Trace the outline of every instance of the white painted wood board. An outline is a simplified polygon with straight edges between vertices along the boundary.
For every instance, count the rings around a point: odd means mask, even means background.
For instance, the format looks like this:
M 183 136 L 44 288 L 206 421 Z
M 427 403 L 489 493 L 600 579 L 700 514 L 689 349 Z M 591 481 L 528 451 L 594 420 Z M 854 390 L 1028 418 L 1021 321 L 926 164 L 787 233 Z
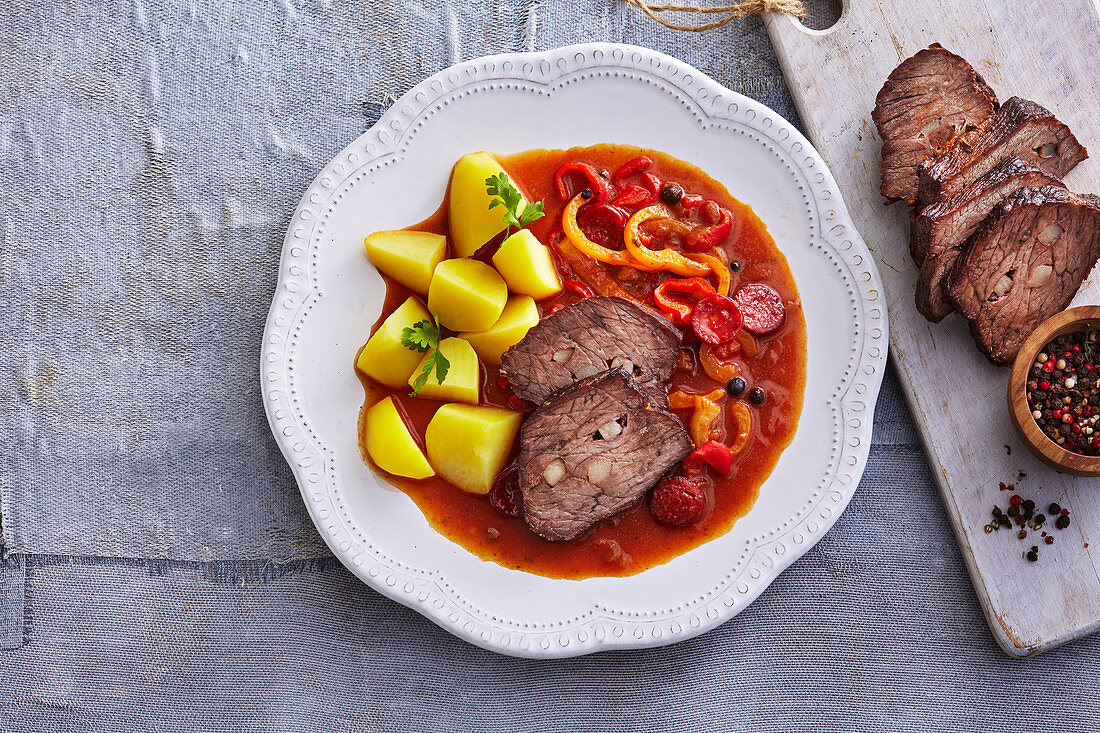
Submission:
M 980 601 L 998 643 L 1011 655 L 1026 656 L 1100 630 L 1100 479 L 1076 478 L 1056 473 L 1033 458 L 1013 433 L 1005 398 L 1009 369 L 992 367 L 976 349 L 961 318 L 952 315 L 939 324 L 930 324 L 914 310 L 915 267 L 908 254 L 908 218 L 904 202 L 886 206 L 879 192 L 880 142 L 870 117 L 876 95 L 887 75 L 901 60 L 936 41 L 970 61 L 1003 101 L 1014 94 L 1042 103 L 1069 126 L 1093 155 L 1065 177 L 1071 190 L 1100 193 L 1100 7 L 1095 0 L 847 0 L 840 20 L 828 31 L 810 31 L 788 16 L 771 15 L 764 19 L 806 131 L 836 177 L 851 214 L 875 258 L 884 281 L 891 325 L 891 354 Z M 1071 509 L 1073 525 L 1055 533 L 1056 543 L 1046 547 L 1034 531 L 1022 542 L 1013 531 L 983 532 L 995 503 L 1007 508 L 1008 494 L 997 489 L 999 482 L 1014 482 L 1020 470 L 1027 474 L 1019 489 L 1045 509 L 1052 499 Z M 1100 303 L 1100 277 L 1094 269 L 1073 304 Z M 1040 561 L 1028 564 L 1020 554 L 1034 544 L 1040 544 Z

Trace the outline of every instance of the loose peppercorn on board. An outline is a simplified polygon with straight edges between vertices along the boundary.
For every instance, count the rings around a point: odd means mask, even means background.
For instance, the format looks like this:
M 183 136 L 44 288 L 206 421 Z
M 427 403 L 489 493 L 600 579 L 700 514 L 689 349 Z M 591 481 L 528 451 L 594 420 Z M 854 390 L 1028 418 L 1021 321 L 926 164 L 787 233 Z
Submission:
M 1014 434 L 1004 395 L 1010 370 L 994 367 L 975 349 L 964 322 L 956 316 L 931 325 L 915 309 L 912 295 L 918 272 L 907 251 L 909 223 L 904 205 L 886 206 L 880 191 L 880 143 L 870 116 L 879 87 L 899 62 L 935 42 L 966 58 L 1003 99 L 1016 94 L 1045 101 L 1087 147 L 1100 150 L 1100 54 L 1100 11 L 1093 0 L 1069 0 L 1044 6 L 1040 14 L 1028 5 L 994 0 L 850 0 L 840 20 L 828 31 L 809 31 L 787 16 L 771 15 L 765 22 L 808 135 L 835 174 L 846 202 L 883 275 L 891 320 L 891 353 L 977 593 L 997 641 L 1011 655 L 1026 656 L 1100 630 L 1100 481 L 1060 475 L 1036 460 Z M 1008 493 L 999 490 L 1001 482 L 1016 482 L 1021 471 L 1026 474 L 1018 488 L 1042 506 L 1055 502 L 1072 510 L 1073 524 L 1055 533 L 1055 543 L 1018 541 L 1014 532 L 984 532 L 994 504 L 1006 509 Z M 1100 159 L 1092 157 L 1065 176 L 1066 185 L 1077 191 L 1100 191 Z M 1100 303 L 1100 285 L 1094 271 L 1080 290 L 1073 304 Z M 1022 553 L 1037 543 L 1038 561 L 1028 562 Z

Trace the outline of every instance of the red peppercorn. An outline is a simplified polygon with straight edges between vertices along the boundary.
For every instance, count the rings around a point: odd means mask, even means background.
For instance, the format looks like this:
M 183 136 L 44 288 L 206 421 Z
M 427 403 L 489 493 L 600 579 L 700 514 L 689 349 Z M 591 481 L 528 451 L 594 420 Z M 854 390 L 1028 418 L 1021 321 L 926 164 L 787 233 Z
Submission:
M 1081 352 L 1082 350 L 1079 344 L 1072 344 L 1070 348 L 1070 351 L 1074 354 L 1082 353 Z
M 1049 360 L 1043 364 L 1042 369 L 1045 372 L 1052 372 L 1054 369 L 1054 361 Z
M 1077 424 L 1073 424 L 1072 429 L 1075 434 L 1080 434 L 1082 430 L 1082 428 Z
M 1068 516 L 1070 512 L 1068 508 L 1064 508 L 1060 511 L 1061 516 Z
M 1062 416 L 1062 410 L 1060 409 L 1055 409 L 1052 414 L 1054 419 L 1060 419 Z
M 1093 438 L 1092 442 L 1092 446 L 1098 448 L 1100 448 L 1100 436 L 1098 436 Z
M 1043 379 L 1038 381 L 1038 388 L 1043 391 L 1048 391 L 1050 388 L 1050 383 L 1047 379 Z
M 1010 499 L 1010 504 L 1013 506 L 1017 506 L 1021 505 L 1023 501 L 1021 497 L 1017 494 L 1013 494 Z

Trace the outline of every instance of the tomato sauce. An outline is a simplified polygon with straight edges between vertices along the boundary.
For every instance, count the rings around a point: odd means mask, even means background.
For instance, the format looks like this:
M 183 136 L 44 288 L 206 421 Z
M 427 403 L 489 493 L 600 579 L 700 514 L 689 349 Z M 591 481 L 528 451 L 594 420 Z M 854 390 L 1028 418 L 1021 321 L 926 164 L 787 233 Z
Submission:
M 412 498 L 434 529 L 481 558 L 514 569 L 560 579 L 631 575 L 665 562 L 727 532 L 755 503 L 759 489 L 792 439 L 801 412 L 805 379 L 806 343 L 805 323 L 796 287 L 784 257 L 753 210 L 732 197 L 724 187 L 696 167 L 656 151 L 609 144 L 566 150 L 534 150 L 498 159 L 515 184 L 530 201 L 544 200 L 546 216 L 528 227 L 544 244 L 560 237 L 563 203 L 554 182 L 555 173 L 563 164 L 580 161 L 610 172 L 642 153 L 654 161 L 648 171 L 667 183 L 676 182 L 686 191 L 714 201 L 731 212 L 734 220 L 729 238 L 721 246 L 731 262 L 741 263 L 732 275 L 731 295 L 744 285 L 763 281 L 779 293 L 787 310 L 785 324 L 765 337 L 744 335 L 722 355 L 736 366 L 749 387 L 763 387 L 766 397 L 762 405 L 749 404 L 748 393 L 726 398 L 712 428 L 726 445 L 733 443 L 736 423 L 728 411 L 737 401 L 749 407 L 752 418 L 751 434 L 728 476 L 716 475 L 708 467 L 701 478 L 707 497 L 707 513 L 701 521 L 688 527 L 665 527 L 654 521 L 646 501 L 600 524 L 579 539 L 564 543 L 546 541 L 529 530 L 521 517 L 504 516 L 492 507 L 487 496 L 466 493 L 437 476 L 419 481 L 393 476 L 371 464 L 373 469 Z M 368 407 L 390 394 L 421 443 L 428 423 L 442 402 L 413 398 L 405 391 L 389 389 L 360 375 L 367 393 L 359 421 L 361 453 L 369 464 L 363 441 L 363 415 Z M 703 394 L 726 386 L 707 375 L 699 363 L 699 342 L 692 338 L 681 352 L 681 366 L 674 373 L 668 388 Z M 625 289 L 651 308 L 656 276 L 592 262 Z M 507 408 L 509 393 L 498 386 L 499 367 L 482 363 L 481 404 Z M 375 328 L 412 293 L 387 277 L 387 295 Z M 448 234 L 446 199 L 435 215 L 409 229 Z M 580 297 L 568 290 L 538 303 L 540 315 Z M 687 426 L 692 409 L 672 410 Z M 495 246 L 487 246 L 475 256 L 487 262 Z M 592 278 L 573 271 L 568 277 L 594 285 Z

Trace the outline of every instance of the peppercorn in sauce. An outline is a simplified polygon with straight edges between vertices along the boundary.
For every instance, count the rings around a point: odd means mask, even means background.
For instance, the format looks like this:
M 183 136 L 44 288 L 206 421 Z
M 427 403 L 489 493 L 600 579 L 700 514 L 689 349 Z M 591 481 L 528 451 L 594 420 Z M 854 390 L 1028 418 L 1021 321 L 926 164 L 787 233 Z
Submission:
M 560 293 L 536 302 L 540 318 L 592 294 L 625 297 L 664 315 L 686 334 L 668 390 L 671 412 L 683 422 L 698 450 L 674 471 L 676 495 L 667 500 L 651 491 L 638 505 L 600 523 L 579 539 L 549 543 L 528 529 L 521 514 L 522 499 L 514 489 L 514 466 L 503 469 L 488 496 L 462 491 L 439 476 L 415 480 L 382 472 L 363 449 L 364 460 L 413 499 L 434 529 L 481 558 L 523 571 L 560 578 L 632 575 L 662 563 L 723 534 L 753 506 L 761 486 L 792 439 L 802 407 L 806 362 L 806 328 L 798 293 L 784 257 L 755 213 L 698 168 L 657 151 L 606 144 L 569 150 L 533 151 L 496 158 L 528 202 L 543 201 L 546 215 L 525 227 L 551 251 L 563 288 Z M 364 446 L 364 418 L 367 408 L 390 396 L 420 445 L 441 401 L 410 397 L 408 389 L 391 389 L 360 373 L 367 394 L 360 420 L 360 446 Z M 498 366 L 481 359 L 479 404 L 527 413 L 533 407 L 512 393 Z M 387 295 L 375 329 L 415 292 L 386 276 Z M 450 235 L 447 200 L 434 215 L 409 229 Z M 488 263 L 503 238 L 499 235 L 472 257 Z M 691 522 L 678 524 L 679 516 L 667 517 L 671 507 L 692 509 Z M 627 265 L 629 256 L 654 259 L 651 270 Z M 646 242 L 643 253 L 626 253 L 624 240 Z

